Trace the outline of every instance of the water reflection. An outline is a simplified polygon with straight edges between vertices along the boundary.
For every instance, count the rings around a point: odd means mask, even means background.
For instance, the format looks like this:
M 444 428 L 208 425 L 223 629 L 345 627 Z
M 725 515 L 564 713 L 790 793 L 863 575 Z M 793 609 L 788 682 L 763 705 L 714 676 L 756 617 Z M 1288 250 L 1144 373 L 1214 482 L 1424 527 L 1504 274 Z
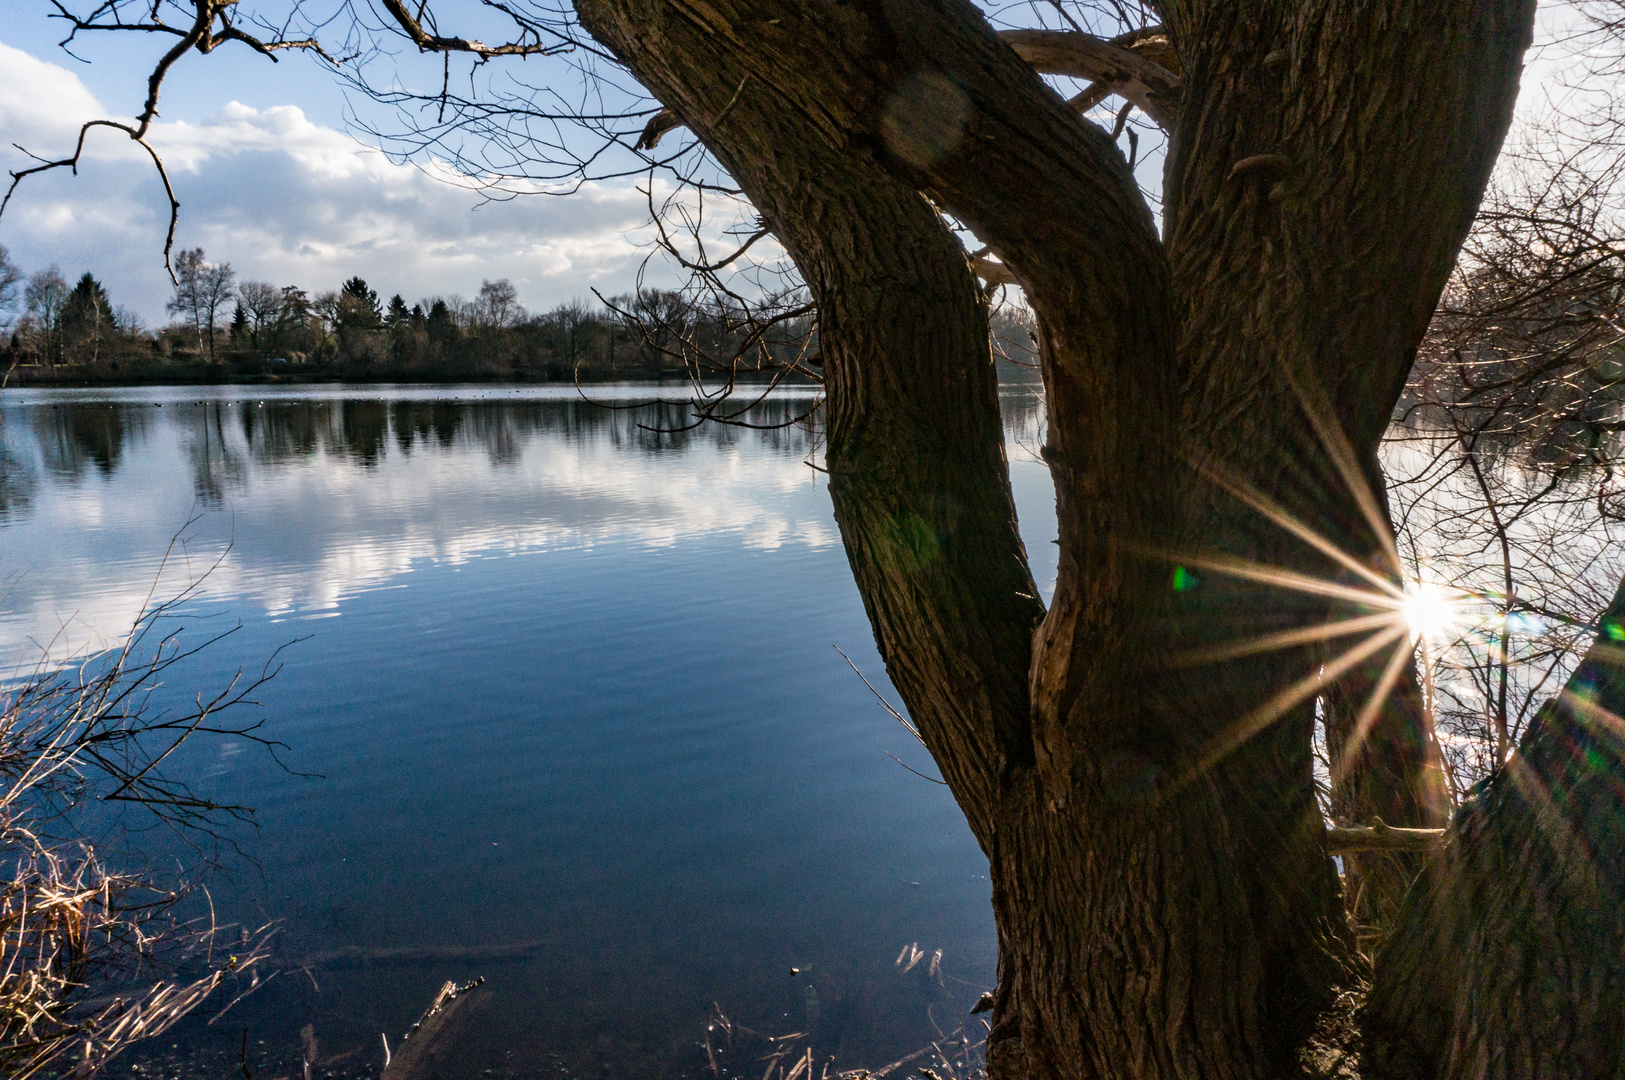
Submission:
M 34 411 L 32 427 L 40 458 L 53 476 L 72 482 L 81 479 L 90 468 L 107 478 L 119 467 L 126 448 L 143 437 L 146 428 L 144 412 L 103 403 L 69 404 Z
M 0 444 L 0 524 L 27 514 L 32 506 L 34 493 L 38 484 L 38 470 L 33 458 L 16 452 L 8 445 Z
M 269 396 L 192 399 L 156 391 L 148 400 L 63 400 L 64 394 L 12 392 L 0 407 L 0 512 L 7 549 L 14 579 L 0 621 L 0 656 L 22 641 L 48 639 L 68 621 L 109 634 L 128 622 L 171 535 L 200 511 L 212 511 L 190 532 L 190 551 L 199 561 L 220 557 L 216 587 L 279 614 L 328 609 L 344 596 L 376 585 L 420 559 L 465 560 L 480 552 L 631 539 L 665 546 L 683 535 L 738 531 L 752 547 L 835 544 L 837 537 L 821 504 L 787 517 L 777 493 L 814 484 L 815 432 L 791 422 L 810 405 L 810 394 L 787 394 L 765 401 L 747 417 L 758 428 L 712 425 L 690 428 L 687 407 L 606 408 L 570 395 L 431 397 L 424 390 L 358 399 L 339 392 L 326 397 Z M 1005 402 L 1016 457 L 1036 445 L 1039 414 L 1034 398 L 1018 393 Z M 103 569 L 97 589 L 84 590 L 80 566 L 93 558 Z M 37 514 L 41 476 L 49 478 L 51 508 Z
M 552 435 L 576 442 L 602 438 L 616 448 L 652 455 L 681 453 L 697 445 L 721 449 L 745 444 L 782 454 L 805 455 L 813 444 L 809 426 L 793 423 L 808 410 L 812 393 L 781 392 L 756 405 L 744 418 L 751 426 L 709 424 L 693 427 L 691 406 L 662 400 L 631 409 L 640 388 L 591 391 L 592 401 L 578 395 L 534 394 L 510 400 L 448 398 L 300 397 L 284 393 L 266 399 L 221 394 L 191 401 L 157 389 L 151 401 L 62 400 L 68 393 L 13 391 L 0 402 L 0 448 L 23 469 L 37 458 L 56 479 L 77 483 L 91 471 L 110 478 L 157 425 L 188 447 L 196 490 L 225 494 L 246 482 L 248 464 L 269 467 L 322 456 L 373 469 L 394 450 L 403 455 L 462 446 L 479 448 L 494 465 L 515 465 L 536 437 Z M 1003 403 L 1007 429 L 1020 444 L 1035 442 L 1042 413 L 1038 397 L 1015 391 Z
M 215 588 L 282 614 L 330 609 L 344 596 L 373 587 L 422 559 L 460 561 L 485 552 L 631 539 L 666 545 L 683 535 L 741 531 L 752 546 L 835 543 L 835 533 L 821 511 L 790 515 L 761 497 L 814 483 L 816 473 L 803 464 L 815 443 L 806 426 L 758 429 L 712 425 L 681 431 L 690 414 L 677 404 L 613 410 L 570 396 L 458 399 L 419 397 L 229 397 L 111 402 L 14 393 L 0 408 L 0 498 L 7 549 L 31 555 L 7 560 L 16 577 L 0 619 L 0 648 L 52 637 L 67 622 L 110 635 L 133 616 L 157 557 L 177 528 L 199 511 L 211 511 L 190 532 L 190 551 L 200 562 L 221 557 Z M 764 402 L 749 418 L 756 424 L 783 424 L 804 412 L 811 400 L 804 393 Z M 83 589 L 80 569 L 89 560 L 103 567 L 97 589 Z M 51 507 L 38 514 L 40 476 L 50 477 Z M 661 460 L 686 463 L 674 473 Z
M 214 889 L 219 906 L 286 921 L 286 961 L 339 956 L 238 1006 L 233 1029 L 196 1027 L 182 1038 L 222 1040 L 222 1074 L 235 1071 L 242 1024 L 288 1052 L 265 1075 L 297 1071 L 300 1028 L 309 1023 L 335 1052 L 377 1048 L 379 1031 L 400 1032 L 444 979 L 486 974 L 498 996 L 462 1076 L 521 1059 L 531 1074 L 689 1076 L 701 1071 L 697 1044 L 714 1001 L 743 1023 L 777 1032 L 808 1026 L 821 1062 L 881 1065 L 955 1025 L 993 974 L 984 861 L 943 789 L 905 773 L 886 754 L 931 768 L 828 646 L 838 644 L 886 688 L 816 469 L 816 433 L 800 426 L 690 428 L 681 406 L 605 410 L 566 393 L 332 388 L 280 394 L 180 391 L 8 395 L 1 399 L 0 656 L 13 661 L 35 640 L 116 633 L 141 605 L 169 536 L 202 506 L 174 574 L 218 563 L 199 605 L 244 620 L 243 633 L 191 675 L 205 684 L 305 633 L 265 698 L 299 780 L 241 748 L 213 746 L 175 759 L 206 790 L 259 808 L 250 850 L 264 869 Z M 1006 399 L 1017 497 L 1041 585 L 1054 576 L 1047 476 L 1025 448 L 1036 447 L 1040 415 L 1031 397 Z M 802 414 L 812 399 L 802 392 L 768 400 L 748 418 L 772 426 Z M 909 944 L 945 953 L 939 973 L 892 964 Z M 447 958 L 523 944 L 522 954 L 473 965 Z

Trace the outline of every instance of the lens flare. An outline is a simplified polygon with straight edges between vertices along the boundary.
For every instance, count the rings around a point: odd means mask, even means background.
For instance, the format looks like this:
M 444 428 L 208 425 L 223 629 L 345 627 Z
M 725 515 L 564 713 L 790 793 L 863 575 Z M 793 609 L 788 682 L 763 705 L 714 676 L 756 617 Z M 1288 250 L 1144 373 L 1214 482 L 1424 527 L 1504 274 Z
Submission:
M 1455 624 L 1456 613 L 1447 593 L 1438 586 L 1428 583 L 1418 583 L 1409 589 L 1403 605 L 1403 613 L 1412 633 L 1419 637 L 1436 640 L 1446 637 Z

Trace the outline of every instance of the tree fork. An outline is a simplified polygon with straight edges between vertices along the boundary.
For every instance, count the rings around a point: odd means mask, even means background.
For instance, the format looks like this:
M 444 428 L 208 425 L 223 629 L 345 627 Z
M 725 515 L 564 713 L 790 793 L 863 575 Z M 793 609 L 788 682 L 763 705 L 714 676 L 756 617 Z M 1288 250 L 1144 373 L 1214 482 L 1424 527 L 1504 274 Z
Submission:
M 1171 643 L 1211 637 L 1263 603 L 1285 625 L 1324 619 L 1324 605 L 1286 603 L 1264 587 L 1227 587 L 1171 598 L 1159 550 L 1196 536 L 1225 551 L 1315 573 L 1335 569 L 1280 538 L 1233 498 L 1190 482 L 1189 463 L 1233 462 L 1292 512 L 1318 526 L 1366 503 L 1326 432 L 1341 432 L 1355 458 L 1372 452 L 1504 131 L 1527 25 L 1524 3 L 1399 5 L 1408 36 L 1360 11 L 1164 4 L 1185 77 L 1169 185 L 1168 242 L 1159 248 L 1114 147 L 1081 124 L 965 4 L 708 3 L 590 0 L 582 21 L 717 153 L 795 257 L 826 312 L 833 492 L 847 547 L 888 666 L 990 859 L 1002 953 L 991 1056 L 996 1076 L 1265 1076 L 1283 1069 L 1308 1011 L 1350 973 L 1335 888 L 1308 780 L 1309 704 L 1259 714 L 1257 701 L 1314 663 L 1307 650 L 1225 664 L 1219 679 L 1169 676 L 1157 664 Z M 989 468 L 989 384 L 944 411 L 940 384 L 985 370 L 984 352 L 962 368 L 963 298 L 976 296 L 962 252 L 958 298 L 942 262 L 947 233 L 909 189 L 922 188 L 976 230 L 1023 285 L 1040 316 L 1063 547 L 1061 579 L 1031 667 L 1033 725 L 1023 711 L 1022 634 L 1037 612 L 1011 524 L 1002 463 Z M 1375 98 L 1362 59 L 1374 49 L 1404 92 Z M 1394 158 L 1391 129 L 1399 115 L 1424 117 L 1426 132 Z M 941 470 L 957 454 L 979 478 L 955 488 Z M 958 576 L 984 570 L 970 552 L 995 553 L 989 590 Z M 886 299 L 917 287 L 940 310 Z M 1273 165 L 1236 175 L 1235 162 L 1267 158 Z M 968 524 L 987 544 L 959 542 Z M 876 319 L 911 330 L 889 336 Z
M 650 145 L 679 116 L 727 166 L 795 259 L 820 305 L 828 375 L 831 491 L 850 562 L 889 670 L 990 860 L 1001 959 L 988 1061 L 994 1077 L 1265 1077 L 1286 1073 L 1306 1015 L 1353 974 L 1327 844 L 1423 845 L 1433 833 L 1382 828 L 1326 835 L 1311 797 L 1312 694 L 1347 674 L 1330 711 L 1342 729 L 1392 638 L 1391 628 L 1340 654 L 1321 653 L 1303 633 L 1333 613 L 1324 598 L 1294 599 L 1235 568 L 1262 567 L 1285 583 L 1331 579 L 1376 549 L 1386 528 L 1373 456 L 1509 123 L 1534 0 L 1159 0 L 1155 57 L 1138 38 L 1084 44 L 1067 63 L 1133 95 L 1172 124 L 1161 242 L 1112 139 L 1074 114 L 964 0 L 579 0 L 581 22 L 669 107 L 644 132 Z M 1376 1067 L 1394 1076 L 1567 1080 L 1625 1072 L 1621 842 L 1625 837 L 1625 667 L 1603 642 L 1430 854 L 1379 957 L 1371 999 Z M 1054 606 L 1039 604 L 1013 517 L 983 305 L 964 252 L 922 193 L 975 230 L 1039 313 L 1062 552 Z M 1346 805 L 1404 823 L 1429 816 L 1424 743 L 1408 732 L 1404 692 L 1365 741 L 1370 760 L 1344 763 Z M 531 36 L 507 47 L 431 35 L 394 0 L 385 5 L 420 48 L 480 56 L 550 51 Z M 1169 657 L 1262 631 L 1293 644 L 1183 670 Z M 1230 471 L 1279 509 L 1273 520 L 1212 476 Z M 1167 560 L 1185 550 L 1220 567 L 1205 584 Z M 1625 587 L 1606 622 L 1625 625 Z
M 891 672 L 991 860 L 1004 975 L 994 1027 L 1019 1033 L 995 1054 L 1001 1074 L 1249 1077 L 1276 1065 L 1298 1022 L 1283 1023 L 1275 1003 L 1303 988 L 1276 980 L 1280 958 L 1324 956 L 1337 893 L 1308 804 L 1307 738 L 1268 798 L 1239 799 L 1241 757 L 1173 792 L 1160 781 L 1183 771 L 1169 753 L 1194 744 L 1182 715 L 1143 691 L 1160 663 L 1168 568 L 1147 552 L 1178 519 L 1177 404 L 1164 257 L 1124 162 L 1105 135 L 1082 125 L 967 5 L 934 5 L 925 21 L 904 4 L 861 15 L 820 5 L 637 5 L 585 3 L 582 18 L 721 158 L 792 252 L 822 304 L 831 408 L 832 490 L 854 567 Z M 1000 700 L 1021 702 L 1028 674 L 960 649 L 970 638 L 960 622 L 986 616 L 955 600 L 972 582 L 917 574 L 907 559 L 885 558 L 896 523 L 883 500 L 858 500 L 836 436 L 856 408 L 890 477 L 924 476 L 913 415 L 939 430 L 949 423 L 879 389 L 941 336 L 909 333 L 894 339 L 876 326 L 896 317 L 885 289 L 939 291 L 915 260 L 925 241 L 901 211 L 912 204 L 946 243 L 949 235 L 919 197 L 873 175 L 901 173 L 989 234 L 997 252 L 1022 278 L 1041 315 L 1062 523 L 1063 577 L 1035 685 L 1051 696 L 1043 739 L 1027 738 L 1026 715 L 944 709 L 933 681 L 967 670 L 1015 681 L 987 684 Z M 1312 862 L 1275 871 L 1296 888 L 1257 893 L 1242 880 L 1255 852 L 1272 859 L 1286 834 Z M 1038 606 L 1030 600 L 1004 624 L 1029 632 Z M 992 173 L 1022 192 L 988 190 L 978 181 Z M 1272 796 L 1292 786 L 1303 794 L 1284 811 Z M 955 253 L 967 296 L 975 297 L 964 253 Z M 919 506 L 930 492 L 903 490 Z

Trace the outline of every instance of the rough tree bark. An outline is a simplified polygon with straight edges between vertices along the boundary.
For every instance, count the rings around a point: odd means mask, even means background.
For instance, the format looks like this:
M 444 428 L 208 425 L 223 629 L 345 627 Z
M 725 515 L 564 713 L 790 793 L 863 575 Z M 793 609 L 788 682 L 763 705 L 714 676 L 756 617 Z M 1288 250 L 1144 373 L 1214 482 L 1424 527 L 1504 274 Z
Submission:
M 578 0 L 582 23 L 716 153 L 796 260 L 820 305 L 828 390 L 831 489 L 850 560 L 889 670 L 990 861 L 1002 960 L 988 1059 L 994 1077 L 1264 1077 L 1291 1073 L 1303 1038 L 1336 992 L 1361 982 L 1313 794 L 1309 748 L 1321 650 L 1304 640 L 1267 652 L 1222 647 L 1241 638 L 1310 626 L 1335 614 L 1331 598 L 1297 595 L 1241 573 L 1173 571 L 1245 560 L 1325 581 L 1347 572 L 1349 560 L 1302 539 L 1308 531 L 1363 559 L 1385 527 L 1369 464 L 1507 127 L 1533 11 L 1529 1 L 1163 3 L 1184 76 L 1167 172 L 1163 239 L 1110 138 L 1076 116 L 962 0 Z M 933 203 L 974 229 L 1020 282 L 1039 317 L 1062 553 L 1055 597 L 1047 613 L 1037 600 L 1013 518 L 984 318 L 971 269 Z M 1369 637 L 1352 662 L 1403 646 L 1402 627 Z

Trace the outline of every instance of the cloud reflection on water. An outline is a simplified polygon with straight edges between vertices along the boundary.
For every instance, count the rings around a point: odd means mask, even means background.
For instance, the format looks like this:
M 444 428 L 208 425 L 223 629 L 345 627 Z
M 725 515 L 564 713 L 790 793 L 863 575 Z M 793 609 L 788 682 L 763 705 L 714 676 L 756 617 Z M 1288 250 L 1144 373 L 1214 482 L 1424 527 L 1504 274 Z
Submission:
M 472 391 L 461 399 L 350 389 L 349 395 L 187 398 L 188 390 L 109 395 L 15 394 L 4 405 L 4 463 L 0 478 L 0 571 L 7 583 L 0 618 L 0 654 L 13 660 L 28 640 L 46 640 L 68 625 L 70 641 L 117 634 L 138 612 L 169 539 L 194 512 L 182 576 L 220 559 L 205 595 L 257 605 L 278 618 L 331 611 L 348 595 L 383 586 L 424 560 L 449 564 L 540 550 L 617 543 L 669 546 L 686 537 L 734 535 L 746 549 L 838 543 L 825 498 L 796 498 L 822 483 L 805 462 L 813 437 L 801 426 L 763 431 L 713 425 L 675 434 L 648 430 L 679 424 L 685 411 L 674 406 L 612 411 L 569 396 Z M 753 421 L 780 423 L 804 411 L 809 398 L 797 393 L 763 403 Z
M 709 424 L 676 433 L 689 414 L 680 404 L 615 410 L 583 400 L 573 387 L 494 388 L 309 386 L 265 390 L 237 387 L 8 392 L 0 413 L 0 663 L 30 660 L 37 644 L 65 635 L 61 644 L 74 649 L 118 637 L 145 603 L 168 541 L 190 519 L 183 559 L 174 563 L 158 594 L 171 594 L 215 561 L 204 599 L 257 606 L 276 619 L 331 615 L 347 596 L 383 587 L 423 562 L 443 564 L 613 543 L 668 547 L 688 538 L 734 536 L 742 548 L 823 547 L 839 542 L 820 474 L 806 465 L 816 435 L 800 425 L 762 430 Z M 1030 395 L 1013 394 L 1004 403 L 1021 500 L 1023 458 L 1038 439 L 1039 405 Z M 776 394 L 749 415 L 756 424 L 784 423 L 806 411 L 814 391 L 802 388 Z M 594 400 L 623 405 L 654 397 L 650 387 L 591 388 Z M 1046 593 L 1045 567 L 1034 566 Z

